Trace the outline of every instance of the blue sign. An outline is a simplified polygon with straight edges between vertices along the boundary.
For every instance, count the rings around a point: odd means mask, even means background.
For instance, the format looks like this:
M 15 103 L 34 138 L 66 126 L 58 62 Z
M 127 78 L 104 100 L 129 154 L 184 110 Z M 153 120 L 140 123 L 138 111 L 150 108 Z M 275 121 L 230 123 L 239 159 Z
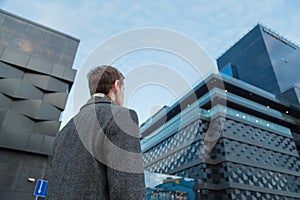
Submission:
M 44 180 L 38 179 L 34 190 L 34 196 L 45 197 L 46 197 L 46 192 L 48 181 Z

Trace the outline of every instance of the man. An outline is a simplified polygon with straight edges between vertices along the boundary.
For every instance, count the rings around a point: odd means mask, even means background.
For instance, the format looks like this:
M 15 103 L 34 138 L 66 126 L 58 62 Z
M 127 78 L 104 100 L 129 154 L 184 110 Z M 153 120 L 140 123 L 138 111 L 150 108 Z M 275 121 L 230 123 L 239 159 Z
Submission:
M 89 86 L 91 97 L 76 116 L 70 120 L 66 126 L 59 132 L 54 142 L 54 150 L 52 159 L 49 167 L 47 199 L 68 199 L 73 200 L 78 199 L 107 200 L 105 199 L 122 200 L 135 200 L 146 199 L 145 194 L 145 187 L 138 126 L 138 118 L 136 113 L 132 110 L 122 107 L 124 96 L 124 77 L 116 68 L 109 66 L 100 66 L 89 72 L 88 76 Z

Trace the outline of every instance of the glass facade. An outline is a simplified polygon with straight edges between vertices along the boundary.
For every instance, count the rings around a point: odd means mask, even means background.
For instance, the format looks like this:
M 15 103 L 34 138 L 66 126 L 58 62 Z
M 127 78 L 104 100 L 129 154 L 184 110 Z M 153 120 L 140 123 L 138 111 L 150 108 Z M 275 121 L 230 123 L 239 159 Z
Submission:
M 227 75 L 231 77 L 238 78 L 238 75 L 236 66 L 230 63 L 226 65 L 220 72 Z
M 262 34 L 266 47 L 269 57 L 271 63 L 281 92 L 283 92 L 294 86 L 296 83 L 300 82 L 299 75 L 300 77 L 299 61 L 300 63 L 300 48 L 292 43 L 281 37 L 273 33 L 266 28 L 262 28 Z
M 270 92 L 274 94 L 278 94 L 282 92 L 279 81 L 281 81 L 277 79 L 277 74 L 274 68 L 273 63 L 274 58 L 281 59 L 282 57 L 277 57 L 278 55 L 271 56 L 271 54 L 277 50 L 280 51 L 282 45 L 287 46 L 279 41 L 280 44 L 274 46 L 278 41 L 271 36 L 265 36 L 269 34 L 263 32 L 261 25 L 258 25 L 253 29 L 221 56 L 217 60 L 217 64 L 220 71 L 221 71 L 230 63 L 237 67 L 236 68 L 238 76 L 237 78 L 258 87 Z M 270 48 L 272 50 L 270 53 Z

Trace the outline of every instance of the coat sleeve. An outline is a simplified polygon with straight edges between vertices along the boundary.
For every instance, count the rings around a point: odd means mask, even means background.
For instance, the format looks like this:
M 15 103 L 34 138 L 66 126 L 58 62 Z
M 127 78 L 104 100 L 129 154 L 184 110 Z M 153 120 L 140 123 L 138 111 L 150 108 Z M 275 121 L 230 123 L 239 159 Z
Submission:
M 108 125 L 105 134 L 111 144 L 106 151 L 106 160 L 108 160 L 107 175 L 110 199 L 121 199 L 125 200 L 129 199 L 140 200 L 146 199 L 146 195 L 144 173 L 141 150 L 139 134 L 138 119 L 136 112 L 128 109 L 123 108 L 114 114 L 114 111 L 112 119 Z

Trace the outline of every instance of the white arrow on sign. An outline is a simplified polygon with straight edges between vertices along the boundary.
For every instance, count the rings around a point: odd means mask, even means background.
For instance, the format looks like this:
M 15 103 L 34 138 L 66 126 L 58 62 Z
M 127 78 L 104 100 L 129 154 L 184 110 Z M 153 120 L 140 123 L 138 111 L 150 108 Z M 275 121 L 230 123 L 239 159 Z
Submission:
M 39 187 L 38 193 L 41 193 L 42 192 L 42 188 L 43 182 L 42 180 L 41 183 Z

